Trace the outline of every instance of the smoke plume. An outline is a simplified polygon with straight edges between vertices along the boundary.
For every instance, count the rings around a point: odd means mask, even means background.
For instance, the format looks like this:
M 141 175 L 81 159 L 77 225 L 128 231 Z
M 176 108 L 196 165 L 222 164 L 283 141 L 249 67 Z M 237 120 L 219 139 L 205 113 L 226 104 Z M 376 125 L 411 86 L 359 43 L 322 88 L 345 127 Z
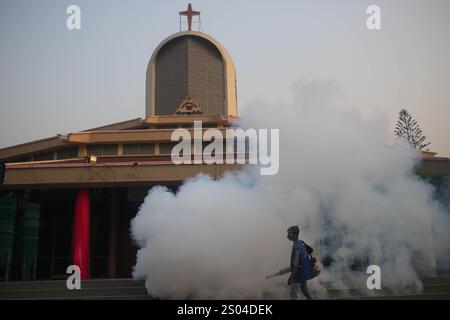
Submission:
M 421 285 L 417 271 L 435 269 L 437 261 L 449 261 L 449 212 L 433 198 L 434 191 L 432 186 L 421 181 L 413 172 L 420 156 L 412 150 L 392 146 L 391 131 L 386 120 L 380 117 L 362 119 L 356 111 L 346 110 L 337 103 L 338 87 L 334 81 L 301 81 L 293 85 L 294 102 L 274 105 L 258 103 L 248 107 L 242 117 L 242 127 L 280 129 L 280 172 L 274 176 L 260 176 L 256 166 L 249 166 L 237 173 L 229 173 L 217 180 L 201 175 L 186 181 L 175 193 L 164 187 L 154 187 L 149 193 L 131 225 L 131 232 L 139 248 L 133 277 L 146 279 L 146 286 L 150 294 L 163 298 L 249 299 L 256 298 L 287 298 L 285 282 L 286 276 L 267 281 L 264 277 L 289 265 L 291 245 L 286 238 L 286 229 L 292 225 L 300 226 L 300 237 L 315 248 L 315 254 L 322 263 L 322 274 L 309 283 L 318 298 L 327 298 L 326 287 L 365 289 L 367 276 L 361 271 L 370 264 L 380 265 L 382 273 L 382 286 L 401 291 L 421 291 Z

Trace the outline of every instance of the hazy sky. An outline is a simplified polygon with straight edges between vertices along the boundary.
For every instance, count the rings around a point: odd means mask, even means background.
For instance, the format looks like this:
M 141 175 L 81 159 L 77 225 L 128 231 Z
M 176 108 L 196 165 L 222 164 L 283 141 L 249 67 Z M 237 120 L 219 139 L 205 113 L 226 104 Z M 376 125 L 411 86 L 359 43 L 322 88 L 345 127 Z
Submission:
M 450 0 L 339 0 L 226 0 L 192 0 L 193 8 L 202 12 L 203 31 L 209 33 L 226 47 L 236 64 L 238 80 L 238 103 L 241 111 L 250 103 L 261 99 L 274 103 L 292 100 L 291 87 L 298 78 L 332 80 L 338 82 L 340 93 L 350 108 L 356 109 L 363 115 L 384 114 L 393 127 L 400 109 L 405 106 L 420 123 L 425 134 L 432 142 L 432 150 L 450 157 Z M 38 0 L 0 0 L 0 147 L 90 128 L 145 116 L 145 73 L 150 56 L 160 41 L 179 29 L 178 11 L 185 9 L 188 1 L 122 0 Z M 369 31 L 366 27 L 366 9 L 371 3 L 381 7 L 382 31 Z M 66 8 L 72 4 L 80 5 L 81 9 L 82 28 L 79 32 L 66 29 Z

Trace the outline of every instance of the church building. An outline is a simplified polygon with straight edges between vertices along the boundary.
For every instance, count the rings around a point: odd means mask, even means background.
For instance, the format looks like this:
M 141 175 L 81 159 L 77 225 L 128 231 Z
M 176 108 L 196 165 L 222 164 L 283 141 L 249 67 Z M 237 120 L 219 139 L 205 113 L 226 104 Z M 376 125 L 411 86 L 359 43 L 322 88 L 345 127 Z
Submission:
M 175 190 L 188 178 L 204 173 L 216 178 L 228 170 L 237 170 L 242 166 L 235 164 L 194 164 L 174 165 L 171 160 L 171 149 L 177 143 L 171 141 L 172 130 L 179 128 L 193 129 L 194 121 L 202 121 L 203 128 L 217 128 L 225 132 L 226 128 L 235 126 L 237 117 L 236 73 L 234 63 L 226 50 L 216 39 L 205 33 L 192 30 L 193 17 L 200 14 L 189 5 L 187 11 L 180 12 L 180 16 L 187 16 L 187 30 L 178 32 L 166 38 L 157 46 L 150 59 L 146 74 L 146 90 L 145 117 L 133 119 L 83 131 L 61 135 L 0 149 L 0 161 L 4 162 L 6 169 L 0 203 L 0 279 L 6 277 L 11 280 L 57 279 L 67 278 L 66 269 L 71 264 L 80 265 L 83 278 L 130 278 L 137 252 L 130 237 L 130 221 L 136 214 L 149 189 L 156 185 L 163 185 Z

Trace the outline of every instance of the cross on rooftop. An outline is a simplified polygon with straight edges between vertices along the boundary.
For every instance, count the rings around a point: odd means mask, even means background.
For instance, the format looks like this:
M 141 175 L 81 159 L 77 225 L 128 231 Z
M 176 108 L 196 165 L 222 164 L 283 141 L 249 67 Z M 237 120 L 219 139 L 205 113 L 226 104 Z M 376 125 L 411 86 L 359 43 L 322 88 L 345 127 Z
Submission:
M 191 3 L 189 3 L 186 11 L 179 11 L 180 17 L 181 20 L 181 16 L 187 16 L 188 22 L 188 31 L 191 31 L 192 29 L 192 18 L 195 16 L 200 16 L 200 12 L 198 11 L 194 11 L 193 12 Z

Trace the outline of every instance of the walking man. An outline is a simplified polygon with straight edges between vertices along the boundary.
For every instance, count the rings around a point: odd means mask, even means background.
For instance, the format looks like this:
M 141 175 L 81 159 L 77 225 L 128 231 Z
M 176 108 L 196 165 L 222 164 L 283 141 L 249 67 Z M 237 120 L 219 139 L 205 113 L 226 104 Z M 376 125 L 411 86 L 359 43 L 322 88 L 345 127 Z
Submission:
M 301 291 L 307 300 L 315 300 L 307 285 L 307 281 L 313 279 L 314 275 L 308 251 L 304 242 L 298 239 L 299 235 L 299 230 L 298 226 L 292 226 L 287 231 L 287 238 L 293 242 L 291 256 L 290 269 L 291 273 L 288 280 L 288 285 L 291 286 L 290 291 L 291 300 L 299 300 L 299 291 Z

